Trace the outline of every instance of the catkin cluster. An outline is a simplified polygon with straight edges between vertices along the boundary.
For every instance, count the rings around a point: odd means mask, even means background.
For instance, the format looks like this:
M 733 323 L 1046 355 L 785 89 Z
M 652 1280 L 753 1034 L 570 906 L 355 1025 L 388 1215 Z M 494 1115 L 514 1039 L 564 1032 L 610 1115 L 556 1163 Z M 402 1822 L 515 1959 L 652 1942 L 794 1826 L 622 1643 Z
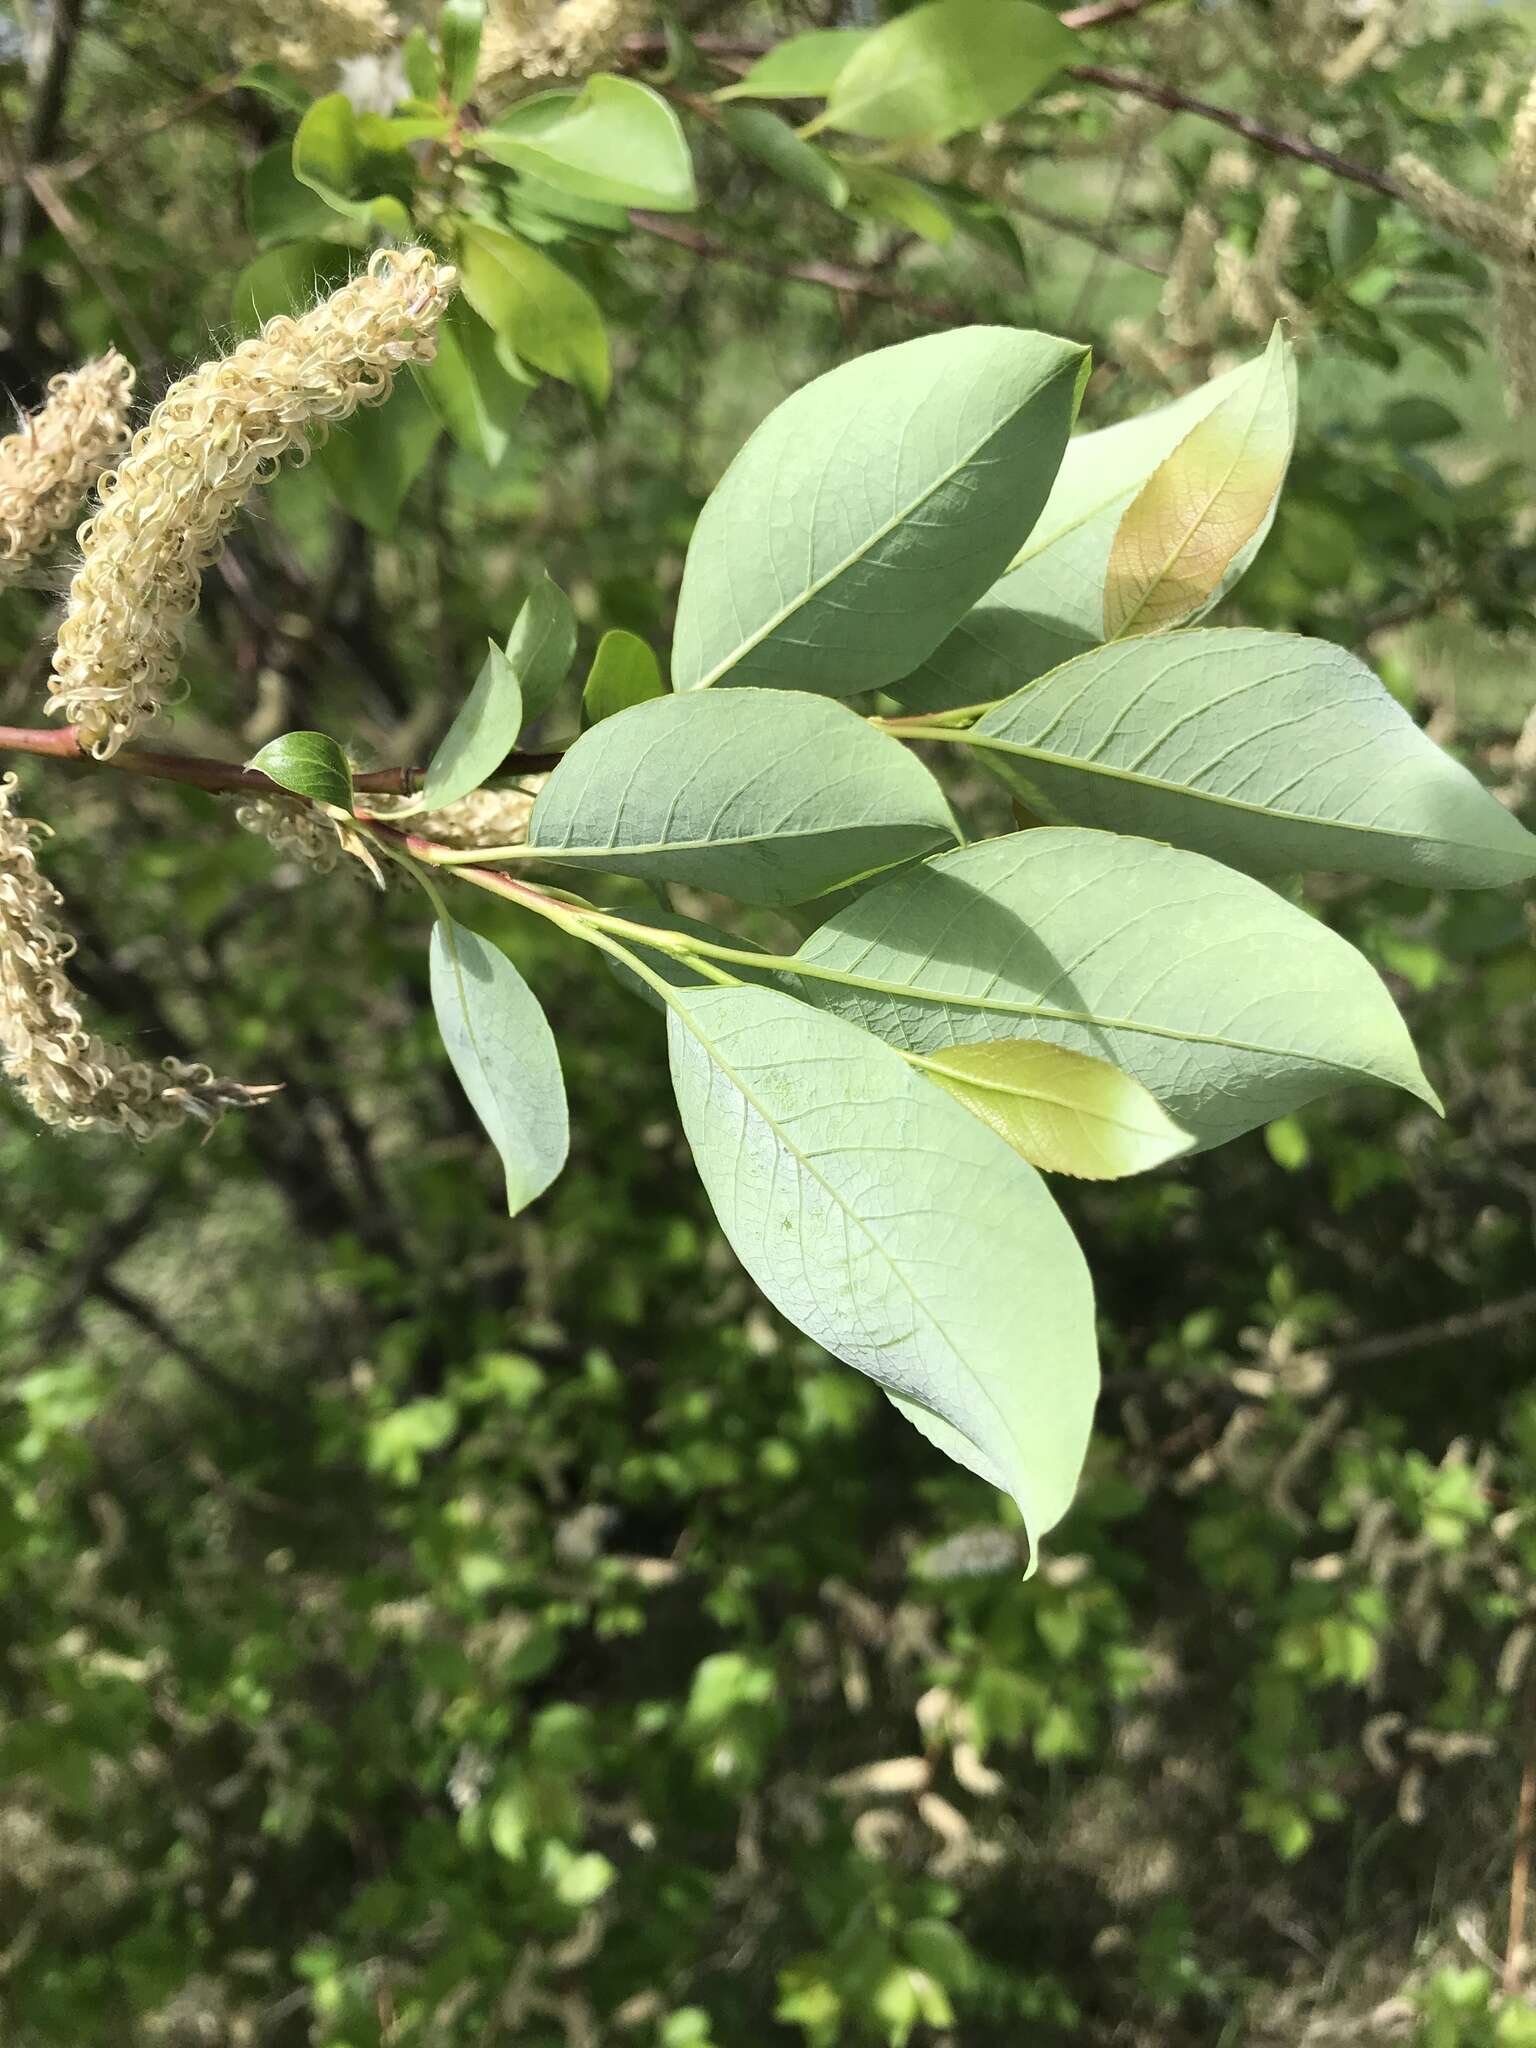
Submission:
M 126 443 L 134 380 L 133 368 L 114 350 L 50 381 L 44 406 L 22 420 L 16 432 L 0 440 L 0 580 L 38 555 L 73 518 L 93 483 Z
M 227 32 L 232 52 L 241 64 L 276 62 L 312 81 L 328 81 L 342 61 L 383 51 L 399 34 L 398 22 L 385 0 L 242 0 L 227 12 Z M 170 9 L 194 28 L 205 30 L 212 24 L 205 0 L 170 0 Z
M 99 758 L 109 757 L 157 710 L 175 677 L 186 628 L 197 606 L 201 574 L 216 559 L 243 499 L 291 454 L 304 455 L 332 424 L 386 397 L 401 366 L 432 358 L 438 321 L 457 276 L 424 248 L 376 253 L 366 271 L 302 317 L 278 317 L 227 357 L 204 364 L 172 387 L 136 436 L 122 465 L 101 479 L 98 510 L 80 529 L 81 564 L 74 578 L 53 656 L 53 685 L 47 708 L 78 726 L 82 744 Z
M 492 0 L 482 39 L 479 66 L 479 89 L 488 102 L 513 96 L 523 83 L 551 77 L 582 77 L 603 67 L 618 53 L 626 35 L 643 25 L 648 11 L 647 0 Z
M 1157 333 L 1137 322 L 1123 321 L 1114 330 L 1115 347 L 1122 360 L 1151 375 L 1172 381 L 1189 354 L 1212 354 L 1231 325 L 1256 336 L 1267 335 L 1276 320 L 1285 318 L 1295 330 L 1305 325 L 1306 313 L 1283 279 L 1301 210 L 1297 196 L 1282 192 L 1269 200 L 1251 249 L 1246 252 L 1222 237 L 1215 215 L 1203 205 L 1194 205 L 1184 216 L 1160 300 Z M 1223 151 L 1214 161 L 1212 183 L 1231 184 L 1234 170 Z
M 531 812 L 548 776 L 534 776 L 511 788 L 481 788 L 439 810 L 411 815 L 411 828 L 436 842 L 460 851 L 525 844 Z M 372 796 L 369 807 L 385 818 L 406 807 L 405 801 Z
M 144 1140 L 192 1118 L 212 1126 L 228 1107 L 252 1106 L 275 1091 L 216 1079 L 207 1068 L 168 1059 L 159 1067 L 134 1059 L 87 1031 L 66 968 L 75 946 L 59 918 L 63 900 L 37 867 L 34 839 L 41 828 L 14 812 L 16 778 L 0 776 L 0 1067 L 43 1123 L 75 1130 L 98 1128 Z
M 1392 168 L 1410 200 L 1425 217 L 1482 254 L 1494 265 L 1497 279 L 1500 339 L 1505 371 L 1506 395 L 1511 411 L 1522 412 L 1536 407 L 1536 81 L 1534 77 L 1514 115 L 1508 152 L 1491 200 L 1470 195 L 1413 154 L 1400 155 Z

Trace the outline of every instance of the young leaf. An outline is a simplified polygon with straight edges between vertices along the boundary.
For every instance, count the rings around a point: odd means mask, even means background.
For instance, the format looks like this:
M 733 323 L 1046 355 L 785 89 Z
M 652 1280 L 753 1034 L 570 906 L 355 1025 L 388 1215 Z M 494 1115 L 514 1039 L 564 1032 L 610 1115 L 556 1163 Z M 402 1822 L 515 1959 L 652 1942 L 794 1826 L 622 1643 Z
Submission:
M 360 409 L 317 450 L 314 460 L 341 506 L 379 538 L 393 533 L 407 492 L 426 464 L 441 431 L 437 417 L 415 382 L 401 379 L 386 406 Z
M 1190 1149 L 1192 1141 L 1139 1081 L 1102 1060 L 1042 1041 L 1003 1039 L 945 1048 L 928 1056 L 933 1077 L 1033 1164 L 1045 1171 L 1098 1180 L 1117 1179 L 1148 1170 Z
M 521 607 L 507 643 L 507 657 L 517 675 L 522 695 L 525 727 L 538 719 L 549 707 L 567 675 L 575 652 L 577 633 L 575 614 L 567 596 L 545 573 Z
M 951 216 L 922 183 L 877 165 L 849 159 L 839 159 L 854 205 L 878 219 L 890 220 L 936 246 L 946 246 L 953 240 L 955 223 Z
M 498 768 L 515 746 L 523 721 L 523 704 L 516 668 L 494 643 L 488 643 L 487 655 L 473 687 L 434 754 L 425 775 L 420 793 L 426 809 L 440 809 L 479 788 Z
M 434 1010 L 446 1050 L 465 1093 L 499 1153 L 505 1170 L 509 1213 L 516 1215 L 553 1183 L 564 1166 L 569 1148 L 568 1112 L 556 1042 L 536 998 L 506 954 L 465 927 L 440 919 L 433 928 L 429 974 Z
M 534 807 L 528 846 L 579 867 L 697 885 L 756 904 L 793 904 L 950 843 L 958 834 L 939 786 L 915 756 L 844 707 L 814 698 L 757 691 L 724 695 L 671 695 L 638 705 L 593 727 L 566 753 Z
M 1033 1545 L 1070 1506 L 1088 1437 L 1098 1386 L 1091 1284 L 1077 1244 L 1037 1173 L 982 1123 L 870 1036 L 769 989 L 716 989 L 678 991 L 668 1020 L 673 1079 L 686 1135 L 720 1225 L 752 1278 L 789 1322 L 885 1388 L 910 1419 L 952 1456 L 1015 1497 Z
M 439 17 L 439 39 L 448 97 L 456 105 L 462 104 L 473 92 L 486 13 L 485 0 L 444 0 Z
M 414 179 L 414 163 L 404 151 L 370 149 L 359 132 L 358 118 L 348 96 L 339 92 L 326 95 L 309 106 L 295 133 L 292 149 L 293 176 L 321 196 L 332 210 L 349 219 L 374 224 L 405 240 L 413 233 L 408 205 Z
M 583 711 L 585 722 L 591 726 L 633 705 L 668 694 L 658 661 L 649 645 L 633 633 L 617 629 L 606 632 L 600 641 L 583 691 Z
M 742 78 L 716 92 L 715 99 L 723 102 L 738 98 L 824 98 L 857 49 L 868 42 L 874 32 L 868 28 L 846 27 L 807 31 L 787 39 L 756 60 Z
M 518 171 L 526 171 L 577 197 L 663 211 L 690 211 L 697 203 L 691 158 L 678 117 L 664 99 L 638 81 L 601 74 L 589 78 L 579 93 L 555 89 L 515 103 L 494 125 L 465 137 L 477 151 Z
M 1267 531 L 1288 466 L 1295 429 L 1291 368 L 1281 330 L 1277 326 L 1257 377 L 1243 383 L 1214 407 L 1158 466 L 1123 513 L 1113 541 L 1105 580 L 1103 634 L 1105 640 L 1166 629 L 1204 612 L 1224 587 L 1234 562 Z
M 461 221 L 460 263 L 464 296 L 483 320 L 509 343 L 516 355 L 550 374 L 585 391 L 598 404 L 606 400 L 612 377 L 607 335 L 598 306 L 585 289 L 546 256 L 516 236 L 468 219 Z
M 782 403 L 749 438 L 703 509 L 690 544 L 680 596 L 673 655 L 674 688 L 758 685 L 850 696 L 908 675 L 966 613 L 1011 558 L 1045 502 L 1077 405 L 1088 356 L 1079 346 L 1029 332 L 981 326 L 926 337 L 867 354 L 818 378 Z
M 820 972 L 802 979 L 803 995 L 908 1050 L 927 1055 L 1004 1037 L 1044 1040 L 1105 1059 L 1140 1080 L 1201 1147 L 1216 1145 L 1351 1081 L 1393 1084 L 1438 1107 L 1386 988 L 1366 960 L 1327 928 L 1259 883 L 1199 855 L 1127 837 L 1077 829 L 1038 828 L 948 853 L 862 894 L 816 930 L 795 956 Z
M 1364 872 L 1431 887 L 1489 887 L 1536 876 L 1536 840 L 1468 771 L 1428 739 L 1362 662 L 1333 643 L 1243 629 L 1197 631 L 1114 644 L 1081 655 L 990 711 L 967 734 L 967 740 L 1038 808 L 1067 821 L 1172 841 L 1261 874 L 1310 869 Z
M 412 93 L 422 101 L 435 101 L 443 91 L 445 82 L 438 56 L 425 29 L 418 25 L 412 28 L 401 46 L 401 59 L 406 79 Z
M 1073 61 L 1078 38 L 1053 14 L 1027 0 L 928 0 L 878 28 L 836 74 L 824 113 L 812 127 L 829 126 L 876 140 L 942 140 L 1000 119 L 1034 96 L 1063 65 Z
M 439 324 L 437 350 L 431 362 L 414 366 L 415 377 L 435 413 L 461 448 L 491 469 L 500 465 L 511 444 L 511 431 L 533 387 L 511 376 L 498 356 L 490 329 L 461 299 L 451 300 Z
M 245 765 L 263 773 L 285 790 L 350 812 L 353 808 L 354 797 L 350 765 L 340 746 L 327 735 L 307 730 L 284 734 L 267 743 Z
M 837 164 L 824 152 L 802 138 L 779 115 L 762 108 L 726 108 L 719 118 L 727 138 L 739 149 L 759 161 L 787 183 L 834 208 L 841 209 L 849 197 L 849 181 Z
M 1271 376 L 1271 351 L 1161 408 L 1070 441 L 1045 508 L 1011 568 L 923 664 L 890 687 L 910 708 L 941 709 L 987 701 L 1009 693 L 1104 638 L 1105 588 L 1114 541 L 1124 514 L 1148 480 L 1202 419 L 1229 403 L 1250 405 Z M 1225 594 L 1247 566 L 1268 528 L 1267 519 L 1229 565 L 1210 601 Z M 1290 435 L 1294 435 L 1294 368 L 1287 344 L 1279 342 L 1290 403 Z

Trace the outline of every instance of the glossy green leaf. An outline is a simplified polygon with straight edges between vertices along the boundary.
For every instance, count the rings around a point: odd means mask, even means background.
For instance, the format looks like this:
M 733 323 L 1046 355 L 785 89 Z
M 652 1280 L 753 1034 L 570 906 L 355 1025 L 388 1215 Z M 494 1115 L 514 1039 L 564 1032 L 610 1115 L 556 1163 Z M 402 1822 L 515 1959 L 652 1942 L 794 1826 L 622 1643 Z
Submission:
M 554 1182 L 564 1165 L 569 1149 L 568 1113 L 557 1047 L 539 1003 L 510 959 L 499 949 L 456 922 L 439 920 L 433 928 L 429 974 L 434 1011 L 448 1056 L 470 1102 L 499 1153 L 505 1170 L 509 1213 L 516 1215 Z
M 719 102 L 740 98 L 824 98 L 832 89 L 838 77 L 857 50 L 871 39 L 872 29 L 845 27 L 805 31 L 780 43 L 752 64 L 743 77 L 714 94 Z
M 512 432 L 533 386 L 512 376 L 499 358 L 490 329 L 462 299 L 451 300 L 439 325 L 436 353 L 430 363 L 415 366 L 415 376 L 433 409 L 460 448 L 493 469 L 503 461 L 511 444 Z
M 286 791 L 350 812 L 354 803 L 351 769 L 346 756 L 335 740 L 319 732 L 299 731 L 284 734 L 267 743 L 245 765 L 264 774 Z
M 818 123 L 877 140 L 920 138 L 939 141 L 1001 119 L 1035 95 L 1078 52 L 1078 38 L 1055 15 L 1027 0 L 927 0 L 878 28 L 839 70 Z
M 492 125 L 465 138 L 475 150 L 517 171 L 527 171 L 561 189 L 587 199 L 664 211 L 689 211 L 698 203 L 691 159 L 678 117 L 662 97 L 637 81 L 600 74 L 587 80 L 579 93 L 559 90 L 538 94 L 516 103 Z
M 1088 357 L 1078 346 L 1026 331 L 979 326 L 909 341 L 844 364 L 796 392 L 764 421 L 737 456 L 701 513 L 686 559 L 674 642 L 673 681 L 677 690 L 752 684 L 846 697 L 905 676 L 951 631 L 1013 556 L 1047 498 L 1075 411 Z
M 516 669 L 501 649 L 491 642 L 475 684 L 432 757 L 419 793 L 427 810 L 440 809 L 479 788 L 495 772 L 515 747 L 523 721 L 522 696 Z
M 654 650 L 638 636 L 620 628 L 605 633 L 600 641 L 583 691 L 583 712 L 586 723 L 591 726 L 630 707 L 668 693 Z
M 1288 439 L 1294 436 L 1294 361 L 1284 340 L 1273 340 L 1265 353 L 1165 406 L 1120 424 L 1075 437 L 1069 444 L 1045 508 L 1011 567 L 928 659 L 893 686 L 893 693 L 909 708 L 941 709 L 986 702 L 1010 694 L 1047 670 L 1104 640 L 1105 587 L 1112 553 L 1124 515 L 1151 478 L 1200 422 L 1228 403 L 1240 406 L 1273 389 L 1278 367 L 1286 408 Z M 1262 543 L 1273 515 L 1273 499 L 1267 516 L 1230 561 L 1197 617 L 1231 589 Z
M 522 696 L 525 725 L 535 722 L 549 707 L 568 673 L 575 653 L 577 632 L 574 610 L 564 592 L 545 574 L 532 590 L 519 611 L 507 644 L 507 655 L 518 676 Z
M 463 294 L 471 306 L 498 335 L 504 337 L 519 358 L 585 391 L 596 403 L 605 401 L 612 381 L 608 339 L 600 311 L 589 293 L 562 269 L 528 243 L 504 231 L 469 220 L 461 222 L 460 261 Z
M 384 406 L 362 408 L 336 429 L 317 452 L 314 460 L 342 507 L 379 538 L 393 534 L 408 490 L 424 467 L 442 430 L 435 414 L 415 382 L 402 379 Z
M 1139 1079 L 1201 1147 L 1217 1144 L 1351 1081 L 1393 1084 L 1438 1107 L 1386 988 L 1364 958 L 1328 929 L 1261 884 L 1200 855 L 1132 838 L 1084 830 L 1041 828 L 988 841 L 935 859 L 860 896 L 812 934 L 796 957 L 819 971 L 803 979 L 804 994 L 906 1049 L 924 1054 L 1005 1038 L 1043 1039 L 1106 1060 Z
M 791 186 L 834 208 L 841 209 L 849 198 L 849 182 L 842 169 L 823 151 L 800 137 L 782 117 L 765 108 L 729 107 L 719 117 L 727 138 L 740 150 L 760 162 Z
M 1536 840 L 1469 772 L 1426 737 L 1366 666 L 1334 643 L 1246 630 L 1207 630 L 1108 645 L 1080 656 L 987 713 L 966 736 L 1043 815 L 1171 841 L 1262 874 L 1310 868 L 1362 872 L 1429 886 L 1493 886 L 1536 876 Z
M 671 696 L 638 705 L 592 728 L 567 752 L 537 801 L 529 827 L 529 845 L 575 866 L 695 885 L 761 905 L 798 902 L 941 846 L 958 836 L 940 787 L 911 753 L 840 705 L 807 696 L 758 692 Z
M 933 1052 L 927 1071 L 1027 1159 L 1042 1170 L 1096 1180 L 1117 1179 L 1151 1169 L 1190 1149 L 1192 1141 L 1137 1079 L 1102 1060 L 1049 1042 L 1016 1038 L 984 1041 Z
M 438 34 L 447 93 L 455 106 L 463 103 L 473 92 L 486 13 L 485 0 L 444 0 L 438 19 Z
M 1070 1506 L 1087 1442 L 1098 1386 L 1091 1283 L 1076 1242 L 1037 1173 L 992 1131 L 887 1047 L 849 1025 L 768 989 L 680 990 L 669 1020 L 672 1073 L 685 1131 L 717 1218 L 744 1267 L 780 1313 L 817 1343 L 875 1380 L 940 1448 L 1014 1497 L 1034 1543 Z

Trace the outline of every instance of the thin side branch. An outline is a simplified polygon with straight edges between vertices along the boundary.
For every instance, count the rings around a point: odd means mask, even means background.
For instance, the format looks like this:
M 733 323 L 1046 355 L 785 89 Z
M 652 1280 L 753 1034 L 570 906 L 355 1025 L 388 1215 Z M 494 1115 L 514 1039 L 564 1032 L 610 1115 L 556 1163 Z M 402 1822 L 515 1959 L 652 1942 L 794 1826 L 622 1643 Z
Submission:
M 680 246 L 705 259 L 722 262 L 848 294 L 889 303 L 937 325 L 964 325 L 974 323 L 975 312 L 946 300 L 926 297 L 886 283 L 863 270 L 824 261 L 785 261 L 728 243 L 704 231 L 686 226 L 669 216 L 642 211 L 631 211 L 631 223 L 647 233 Z

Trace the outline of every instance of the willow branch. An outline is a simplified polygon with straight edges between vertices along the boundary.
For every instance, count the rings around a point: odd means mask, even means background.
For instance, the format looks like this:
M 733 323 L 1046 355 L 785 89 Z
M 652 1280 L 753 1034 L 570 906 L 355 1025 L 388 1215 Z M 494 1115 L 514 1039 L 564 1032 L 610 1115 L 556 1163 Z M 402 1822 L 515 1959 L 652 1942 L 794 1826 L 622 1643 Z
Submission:
M 287 793 L 263 772 L 216 759 L 125 749 L 99 762 L 80 746 L 77 727 L 39 728 L 0 726 L 0 753 L 11 752 L 58 760 L 72 765 L 102 767 L 135 776 L 196 787 L 214 793 Z M 426 770 L 418 767 L 389 767 L 355 773 L 352 785 L 361 792 L 411 796 L 418 790 Z M 562 758 L 558 752 L 539 753 L 512 751 L 504 758 L 498 773 L 530 774 L 550 771 Z
M 965 325 L 975 320 L 973 311 L 946 300 L 927 297 L 884 282 L 863 270 L 824 261 L 787 261 L 731 244 L 701 230 L 686 226 L 669 216 L 642 211 L 631 211 L 632 224 L 653 236 L 689 250 L 700 257 L 887 303 L 940 325 Z

